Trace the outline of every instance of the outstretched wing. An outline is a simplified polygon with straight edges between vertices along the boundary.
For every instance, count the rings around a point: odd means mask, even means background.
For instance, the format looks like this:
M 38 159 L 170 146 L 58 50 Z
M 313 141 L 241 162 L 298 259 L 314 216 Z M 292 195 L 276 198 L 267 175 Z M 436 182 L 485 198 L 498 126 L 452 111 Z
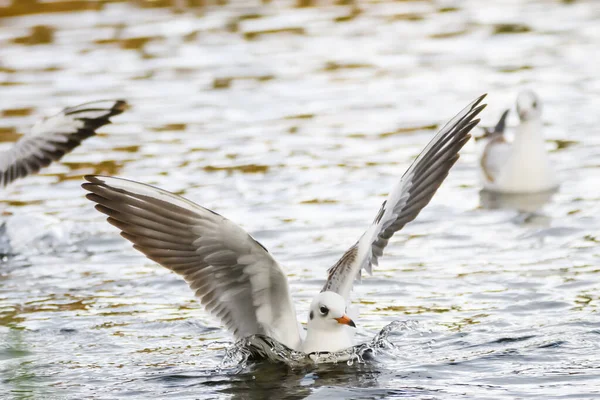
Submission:
M 469 131 L 480 122 L 476 117 L 485 106 L 480 104 L 485 96 L 483 95 L 470 104 L 444 126 L 429 143 L 401 178 L 383 203 L 373 223 L 361 237 L 328 272 L 328 279 L 322 291 L 334 291 L 347 299 L 355 278 L 360 277 L 362 268 L 371 273 L 373 265 L 377 265 L 379 258 L 392 235 L 409 222 L 415 219 L 418 214 L 429 202 L 448 174 L 449 170 L 459 158 L 458 152 L 470 138 Z
M 35 124 L 31 131 L 20 138 L 12 148 L 0 154 L 0 187 L 3 187 L 15 180 L 37 172 L 42 168 L 47 166 L 53 161 L 60 160 L 64 155 L 80 145 L 83 140 L 94 135 L 97 129 L 109 123 L 112 116 L 120 114 L 127 109 L 127 103 L 121 100 L 115 101 L 96 101 L 65 109 L 52 117 L 46 118 Z
M 86 198 L 97 203 L 96 209 L 109 216 L 108 222 L 120 229 L 122 236 L 133 243 L 135 248 L 157 263 L 183 276 L 205 307 L 239 338 L 255 334 L 267 335 L 294 349 L 298 349 L 300 344 L 299 329 L 285 273 L 264 247 L 238 226 L 220 215 L 172 193 L 147 185 L 123 179 L 99 176 L 87 176 L 83 188 L 91 192 Z

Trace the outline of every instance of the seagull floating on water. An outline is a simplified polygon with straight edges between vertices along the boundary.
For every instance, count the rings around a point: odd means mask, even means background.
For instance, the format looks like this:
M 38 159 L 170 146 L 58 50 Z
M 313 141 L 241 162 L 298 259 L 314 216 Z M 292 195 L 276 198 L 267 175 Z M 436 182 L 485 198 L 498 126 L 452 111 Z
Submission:
M 485 106 L 482 102 L 484 95 L 470 104 L 442 128 L 420 154 L 391 191 L 368 229 L 328 272 L 326 283 L 310 305 L 305 338 L 297 319 L 285 272 L 264 246 L 259 243 L 240 227 L 222 216 L 175 194 L 144 184 L 119 178 L 93 175 L 84 177 L 89 182 L 82 185 L 89 192 L 86 197 L 97 204 L 96 209 L 108 216 L 107 221 L 121 230 L 121 235 L 133 243 L 135 248 L 157 263 L 183 276 L 208 311 L 218 318 L 238 339 L 257 334 L 267 335 L 294 350 L 299 350 L 307 354 L 339 351 L 352 347 L 355 323 L 347 314 L 347 307 L 354 280 L 360 276 L 363 269 L 370 273 L 392 235 L 414 219 L 429 202 L 459 157 L 458 152 L 470 138 L 469 132 L 480 122 L 475 118 Z
M 127 104 L 124 100 L 95 101 L 64 109 L 56 115 L 42 119 L 34 125 L 31 131 L 23 136 L 9 149 L 0 154 L 0 187 L 4 187 L 15 180 L 37 172 L 42 168 L 48 166 L 51 162 L 60 160 L 64 155 L 80 145 L 83 140 L 95 135 L 97 129 L 111 122 L 110 118 L 121 113 L 127 109 Z
M 548 156 L 542 131 L 541 115 L 542 107 L 538 96 L 532 91 L 524 91 L 518 95 L 516 106 L 520 121 L 513 142 L 507 141 L 505 134 L 505 122 L 509 109 L 504 112 L 499 122 L 494 129 L 487 130 L 483 137 L 485 140 L 484 147 L 480 160 L 480 176 L 485 190 L 494 192 L 516 194 L 537 193 L 556 189 L 558 184 Z

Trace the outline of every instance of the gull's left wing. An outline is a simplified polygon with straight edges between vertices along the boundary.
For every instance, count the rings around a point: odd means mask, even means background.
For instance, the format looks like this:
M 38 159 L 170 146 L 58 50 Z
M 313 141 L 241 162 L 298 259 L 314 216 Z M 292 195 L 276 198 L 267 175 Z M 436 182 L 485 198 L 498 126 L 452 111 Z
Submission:
M 415 219 L 421 210 L 428 204 L 454 164 L 459 158 L 458 152 L 471 137 L 469 133 L 480 121 L 476 117 L 486 105 L 480 104 L 486 95 L 482 95 L 464 109 L 441 129 L 429 143 L 401 178 L 383 203 L 374 221 L 362 236 L 342 257 L 335 265 L 328 270 L 328 278 L 322 291 L 333 291 L 347 299 L 352 288 L 354 279 L 360 277 L 361 270 L 365 269 L 368 273 L 372 273 L 372 265 L 377 265 L 379 257 L 383 254 L 383 250 L 394 233 L 403 228 L 405 224 Z
M 8 150 L 0 154 L 0 187 L 3 187 L 15 180 L 37 172 L 42 168 L 48 166 L 51 162 L 60 160 L 64 155 L 80 145 L 83 140 L 95 135 L 97 129 L 111 122 L 110 118 L 121 113 L 127 109 L 127 104 L 124 100 L 97 101 L 83 104 L 74 107 L 66 108 L 56 115 L 41 120 L 33 126 L 32 130 L 23 136 Z

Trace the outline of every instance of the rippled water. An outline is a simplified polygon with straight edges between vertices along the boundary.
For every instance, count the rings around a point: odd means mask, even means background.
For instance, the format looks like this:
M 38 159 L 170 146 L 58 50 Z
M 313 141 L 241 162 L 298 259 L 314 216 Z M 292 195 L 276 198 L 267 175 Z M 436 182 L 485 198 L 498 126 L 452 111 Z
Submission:
M 12 398 L 326 398 L 598 398 L 600 394 L 599 238 L 600 187 L 599 80 L 600 3 L 593 1 L 360 1 L 348 6 L 322 1 L 319 7 L 294 7 L 298 2 L 231 1 L 228 5 L 200 7 L 200 1 L 124 2 L 18 0 L 0 5 L 0 139 L 4 149 L 41 116 L 65 106 L 100 98 L 126 98 L 134 107 L 55 166 L 3 189 L 0 207 L 12 241 L 0 268 L 0 392 Z M 194 299 L 185 282 L 137 254 L 84 198 L 81 175 L 88 173 L 113 174 L 150 183 L 181 194 L 236 221 L 261 241 L 287 269 L 300 318 L 304 321 L 310 300 L 322 285 L 326 270 L 359 236 L 376 213 L 381 200 L 438 127 L 479 94 L 489 92 L 482 123 L 491 126 L 523 87 L 535 89 L 544 101 L 544 127 L 563 186 L 549 199 L 497 199 L 478 193 L 475 143 L 470 143 L 440 191 L 416 221 L 395 236 L 374 274 L 355 287 L 354 296 L 360 307 L 357 338 L 367 343 L 390 321 L 404 321 L 387 339 L 393 345 L 361 363 L 287 367 L 268 363 L 224 364 L 234 342 Z

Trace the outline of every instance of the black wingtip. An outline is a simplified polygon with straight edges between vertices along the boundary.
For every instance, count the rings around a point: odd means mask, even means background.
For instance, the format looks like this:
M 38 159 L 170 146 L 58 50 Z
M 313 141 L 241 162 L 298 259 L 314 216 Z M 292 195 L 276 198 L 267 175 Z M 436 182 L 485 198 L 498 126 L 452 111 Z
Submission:
M 110 123 L 109 119 L 113 116 L 123 113 L 125 111 L 130 109 L 131 107 L 127 101 L 123 99 L 107 99 L 105 100 L 97 100 L 79 104 L 75 106 L 64 108 L 61 112 L 66 115 L 76 115 L 92 111 L 99 112 L 105 111 L 107 113 L 99 117 L 87 118 L 90 120 L 96 120 L 109 121 L 103 124 Z
M 482 102 L 483 100 L 487 95 L 489 94 L 485 93 L 483 94 L 476 99 L 476 103 L 473 105 L 475 106 Z
M 498 122 L 495 127 L 482 127 L 483 134 L 474 138 L 477 143 L 477 141 L 491 137 L 493 135 L 503 135 L 506 127 L 506 120 L 510 112 L 510 109 L 506 109 L 502 114 Z
M 127 102 L 127 101 L 119 99 L 118 101 L 117 99 L 114 105 L 113 104 L 111 116 L 120 114 L 127 110 L 131 109 L 131 107 Z
M 82 187 L 91 186 L 90 184 L 100 184 L 105 182 L 101 179 L 104 176 L 100 175 L 84 175 L 83 179 L 84 178 L 87 182 L 82 183 Z
M 487 104 L 480 104 L 471 111 L 471 115 L 474 116 L 478 114 L 484 109 L 487 107 Z
M 487 92 L 477 98 L 473 103 L 472 105 L 470 115 L 471 113 L 471 117 L 473 117 L 480 113 L 481 111 L 487 107 L 487 103 L 482 103 L 482 102 L 485 98 L 487 96 Z
M 479 124 L 480 120 L 481 119 L 477 118 L 468 122 L 462 129 L 462 131 L 466 133 L 465 136 L 469 138 L 467 140 L 471 138 L 472 136 L 470 132 L 473 128 Z
M 495 133 L 503 133 L 505 129 L 507 117 L 510 111 L 510 109 L 506 109 L 502 114 L 499 121 L 498 122 L 495 127 L 494 130 Z

